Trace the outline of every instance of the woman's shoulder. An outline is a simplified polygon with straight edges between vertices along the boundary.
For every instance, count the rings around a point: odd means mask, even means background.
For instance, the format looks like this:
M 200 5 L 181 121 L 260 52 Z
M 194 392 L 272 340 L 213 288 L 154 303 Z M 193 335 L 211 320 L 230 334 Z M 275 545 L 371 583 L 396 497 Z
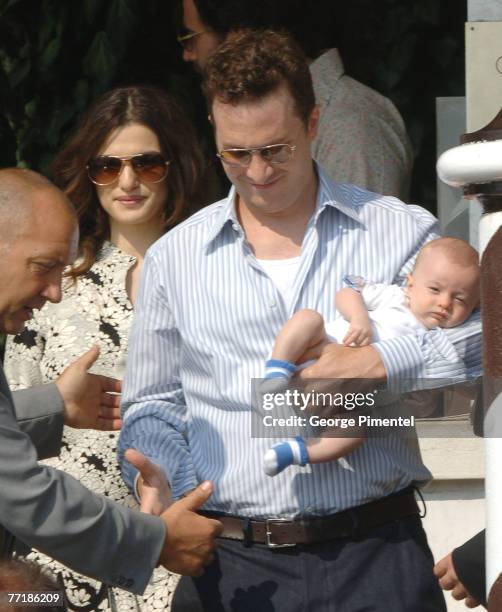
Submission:
M 130 266 L 131 264 L 135 263 L 137 259 L 132 255 L 126 253 L 110 241 L 105 240 L 96 255 L 96 259 L 91 269 L 97 267 L 103 266 L 104 265 L 112 267 Z
M 103 245 L 99 250 L 92 266 L 85 272 L 74 278 L 68 277 L 68 281 L 63 285 L 63 293 L 66 299 L 77 295 L 112 285 L 123 285 L 125 291 L 125 278 L 128 271 L 137 261 L 136 257 L 123 252 L 116 246 L 110 242 L 105 241 Z

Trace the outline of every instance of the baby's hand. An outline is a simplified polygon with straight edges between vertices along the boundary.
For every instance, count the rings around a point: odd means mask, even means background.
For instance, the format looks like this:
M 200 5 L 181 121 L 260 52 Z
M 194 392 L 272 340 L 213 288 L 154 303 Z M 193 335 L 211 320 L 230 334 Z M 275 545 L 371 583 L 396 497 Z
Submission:
M 353 318 L 350 322 L 349 330 L 343 340 L 343 344 L 346 346 L 359 347 L 366 346 L 370 344 L 372 340 L 372 333 L 370 319 L 368 316 L 360 318 Z

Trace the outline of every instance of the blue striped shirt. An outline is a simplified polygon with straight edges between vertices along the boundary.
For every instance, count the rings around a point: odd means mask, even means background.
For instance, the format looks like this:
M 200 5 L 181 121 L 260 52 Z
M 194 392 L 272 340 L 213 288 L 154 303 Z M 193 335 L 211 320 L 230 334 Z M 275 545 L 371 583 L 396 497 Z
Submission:
M 303 307 L 317 309 L 327 321 L 335 318 L 334 296 L 347 272 L 380 283 L 392 283 L 409 273 L 420 246 L 437 236 L 436 218 L 423 209 L 346 184 L 334 184 L 320 168 L 316 209 L 307 226 L 289 309 L 285 305 L 279 292 L 254 257 L 236 215 L 234 190 L 223 200 L 205 208 L 165 235 L 149 249 L 144 264 L 131 336 L 129 357 L 123 392 L 124 423 L 119 444 L 119 458 L 126 448 L 138 448 L 164 469 L 176 498 L 206 478 L 214 482 L 214 492 L 205 508 L 242 516 L 266 517 L 332 513 L 385 496 L 412 483 L 429 480 L 430 474 L 422 463 L 416 437 L 388 436 L 367 439 L 362 446 L 343 460 L 288 469 L 272 479 L 263 472 L 262 457 L 274 440 L 251 437 L 251 379 L 263 376 L 265 362 L 277 333 L 293 312 Z M 398 388 L 406 379 L 454 378 L 458 380 L 480 375 L 480 322 L 478 313 L 461 327 L 396 338 L 375 345 L 385 363 L 389 387 Z M 136 471 L 123 460 L 122 465 L 125 480 L 131 487 Z

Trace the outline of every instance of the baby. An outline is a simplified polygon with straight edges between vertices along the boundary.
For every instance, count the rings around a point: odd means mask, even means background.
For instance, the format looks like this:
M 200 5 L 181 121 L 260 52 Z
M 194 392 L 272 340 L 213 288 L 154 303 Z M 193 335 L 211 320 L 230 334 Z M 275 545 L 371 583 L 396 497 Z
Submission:
M 276 339 L 271 358 L 266 363 L 265 379 L 284 378 L 284 383 L 291 378 L 300 364 L 313 355 L 318 356 L 326 342 L 338 342 L 348 346 L 358 347 L 404 334 L 430 330 L 436 327 L 449 328 L 460 325 L 467 320 L 479 302 L 479 281 L 480 271 L 477 251 L 464 241 L 454 238 L 438 238 L 426 244 L 418 254 L 413 271 L 408 277 L 406 286 L 366 283 L 361 279 L 351 287 L 344 288 L 337 292 L 335 299 L 336 308 L 342 316 L 325 326 L 322 316 L 317 312 L 306 309 L 297 311 L 281 329 Z M 300 437 L 274 445 L 264 456 L 264 471 L 273 477 L 289 465 L 324 462 L 340 458 L 357 448 L 363 441 L 362 437 L 346 438 L 327 437 L 304 439 Z

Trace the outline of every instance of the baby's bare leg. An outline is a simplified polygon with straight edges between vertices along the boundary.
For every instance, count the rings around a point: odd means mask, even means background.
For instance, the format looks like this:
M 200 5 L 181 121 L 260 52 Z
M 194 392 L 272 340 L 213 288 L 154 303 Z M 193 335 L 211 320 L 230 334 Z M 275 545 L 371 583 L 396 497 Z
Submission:
M 305 360 L 305 354 L 312 353 L 311 358 L 317 358 L 317 347 L 322 347 L 327 340 L 323 317 L 315 310 L 303 309 L 294 314 L 282 328 L 276 338 L 271 357 L 265 364 L 265 385 L 266 391 L 272 389 L 276 392 L 282 391 L 283 386 L 289 384 L 290 379 L 296 371 L 296 364 Z M 309 461 L 306 444 L 302 438 L 298 437 L 294 440 L 281 443 L 275 445 L 265 453 L 263 466 L 266 473 L 271 476 L 275 476 L 291 464 L 304 465 Z M 274 387 L 268 386 L 271 381 Z
M 318 312 L 308 309 L 303 309 L 298 311 L 287 321 L 278 334 L 272 352 L 272 358 L 290 362 L 291 363 L 297 363 L 301 356 L 310 349 L 321 343 L 325 340 L 326 336 L 323 317 Z
M 364 438 L 360 437 L 333 437 L 329 436 L 317 438 L 310 438 L 306 440 L 306 444 L 309 463 L 320 463 L 335 460 L 345 456 L 357 448 L 362 444 Z
M 332 437 L 310 438 L 306 440 L 300 437 L 297 437 L 293 440 L 282 442 L 275 445 L 267 451 L 264 457 L 264 471 L 270 476 L 275 476 L 287 467 L 291 465 L 298 465 L 303 466 L 309 463 L 320 463 L 335 460 L 345 456 L 360 446 L 365 438 L 359 437 Z

